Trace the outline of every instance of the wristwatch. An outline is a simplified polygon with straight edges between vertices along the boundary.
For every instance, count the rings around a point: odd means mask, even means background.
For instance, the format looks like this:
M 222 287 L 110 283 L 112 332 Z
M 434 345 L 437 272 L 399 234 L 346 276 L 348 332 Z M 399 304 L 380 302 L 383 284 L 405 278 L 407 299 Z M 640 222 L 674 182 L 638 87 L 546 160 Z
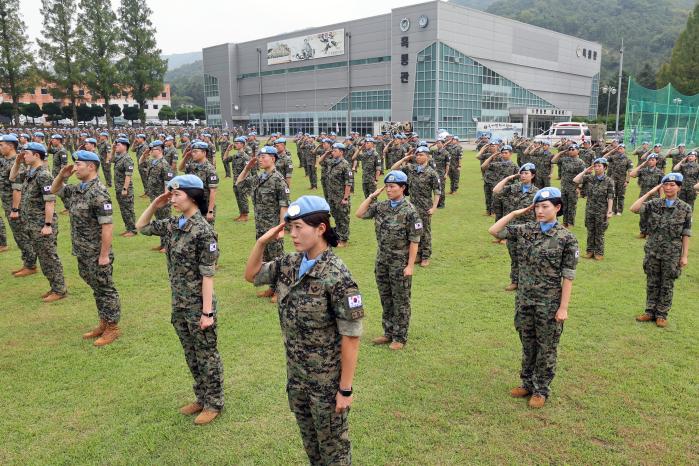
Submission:
M 20 212 L 20 209 L 18 208 L 11 208 L 11 212 L 16 212 L 16 213 Z
M 45 222 L 45 226 L 49 227 L 52 226 L 52 222 Z
M 348 390 L 345 390 L 341 388 L 338 389 L 338 392 L 344 397 L 348 397 L 352 396 L 353 391 L 351 386 Z
M 202 315 L 208 318 L 213 318 L 215 314 L 214 313 L 214 312 L 207 313 L 203 312 L 202 311 Z

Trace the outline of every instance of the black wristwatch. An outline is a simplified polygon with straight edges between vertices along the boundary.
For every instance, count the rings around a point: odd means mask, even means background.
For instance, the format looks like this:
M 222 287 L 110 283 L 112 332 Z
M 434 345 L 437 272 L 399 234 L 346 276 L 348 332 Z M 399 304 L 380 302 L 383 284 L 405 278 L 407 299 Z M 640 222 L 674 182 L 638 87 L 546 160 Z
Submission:
M 18 208 L 11 208 L 11 212 L 16 212 L 16 213 L 20 212 L 20 209 Z
M 208 213 L 214 213 L 214 211 L 213 210 L 209 210 Z
M 202 311 L 202 315 L 208 318 L 213 318 L 215 314 L 214 313 L 214 312 L 207 313 L 203 312 Z
M 351 386 L 349 390 L 345 390 L 341 388 L 338 389 L 338 392 L 344 397 L 351 397 L 353 392 Z
M 45 226 L 49 227 L 52 226 L 52 222 L 45 222 Z

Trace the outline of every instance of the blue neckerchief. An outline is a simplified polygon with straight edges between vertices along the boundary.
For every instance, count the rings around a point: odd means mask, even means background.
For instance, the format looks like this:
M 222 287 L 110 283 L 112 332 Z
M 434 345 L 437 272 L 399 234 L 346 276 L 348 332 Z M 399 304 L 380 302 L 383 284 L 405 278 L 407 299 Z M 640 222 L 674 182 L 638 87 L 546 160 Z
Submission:
M 399 200 L 393 201 L 395 200 L 390 200 L 390 204 L 392 208 L 396 208 L 398 206 L 403 202 L 405 198 L 404 197 Z
M 86 182 L 80 182 L 80 186 L 79 184 L 81 190 L 84 190 L 88 183 Z
M 35 168 L 30 168 L 28 174 L 29 177 L 33 177 L 36 172 L 39 169 Z
M 260 172 L 260 180 L 262 181 L 266 180 L 269 176 L 270 175 L 266 172 L 264 170 L 261 174 Z
M 181 230 L 183 228 L 187 221 L 187 218 L 183 215 L 178 218 L 178 226 Z
M 308 259 L 306 254 L 304 253 L 299 269 L 299 279 L 300 279 L 316 264 L 317 260 L 318 259 Z
M 158 163 L 158 159 L 155 159 L 151 161 L 152 166 L 154 166 Z
M 604 179 L 605 176 L 604 175 L 600 176 L 596 176 L 598 175 L 595 176 L 597 180 L 601 180 L 600 181 Z
M 417 165 L 416 170 L 418 173 L 422 173 L 424 170 L 424 166 L 422 165 Z
M 671 207 L 675 204 L 676 200 L 677 199 L 665 199 L 665 206 L 667 207 Z
M 547 223 L 543 222 L 539 222 L 541 230 L 544 233 L 548 232 L 551 229 L 557 224 L 557 221 L 552 221 L 554 222 Z
M 341 160 L 341 158 L 333 158 L 331 162 L 331 163 L 336 164 L 340 162 Z
M 521 187 L 523 193 L 529 193 L 531 189 L 531 184 L 522 184 Z

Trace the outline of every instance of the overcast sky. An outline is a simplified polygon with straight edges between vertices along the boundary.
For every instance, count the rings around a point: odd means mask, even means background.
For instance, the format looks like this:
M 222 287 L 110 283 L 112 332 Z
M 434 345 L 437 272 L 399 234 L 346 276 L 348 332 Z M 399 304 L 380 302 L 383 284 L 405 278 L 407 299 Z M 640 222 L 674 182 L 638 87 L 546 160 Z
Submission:
M 182 53 L 198 51 L 205 47 L 228 42 L 240 42 L 305 28 L 387 13 L 393 8 L 422 2 L 424 0 L 353 0 L 349 2 L 339 2 L 315 0 L 276 1 L 266 0 L 243 1 L 199 0 L 193 1 L 171 0 L 146 0 L 153 11 L 152 21 L 156 29 L 157 42 L 164 54 Z M 20 4 L 30 38 L 34 40 L 42 31 L 41 0 L 21 0 Z M 120 0 L 111 0 L 116 12 Z

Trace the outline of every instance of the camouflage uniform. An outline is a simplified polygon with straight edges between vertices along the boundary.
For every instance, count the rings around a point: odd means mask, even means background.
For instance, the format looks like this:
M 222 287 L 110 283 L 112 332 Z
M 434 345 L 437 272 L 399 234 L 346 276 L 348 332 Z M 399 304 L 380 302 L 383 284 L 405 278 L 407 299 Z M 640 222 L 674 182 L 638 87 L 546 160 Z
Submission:
M 35 268 L 37 258 L 28 232 L 24 227 L 21 219 L 10 219 L 12 205 L 12 192 L 22 190 L 22 184 L 25 174 L 25 170 L 23 166 L 14 182 L 9 181 L 9 175 L 17 155 L 8 158 L 0 156 L 0 198 L 2 202 L 2 207 L 6 216 L 16 244 L 20 250 L 24 268 Z
M 591 166 L 596 158 L 597 158 L 595 152 L 591 149 L 580 149 L 579 156 L 580 159 L 584 162 L 587 167 Z
M 167 162 L 170 166 L 174 175 L 176 175 L 177 171 L 178 154 L 177 150 L 174 145 L 169 147 L 164 145 L 164 155 L 163 157 Z
M 676 150 L 671 152 L 672 167 L 673 167 L 688 155 L 687 151 L 679 152 L 679 150 Z
M 125 227 L 126 231 L 136 233 L 134 205 L 133 176 L 133 161 L 126 151 L 125 153 L 115 153 L 114 160 L 114 175 L 115 193 Z M 126 176 L 131 177 L 126 197 L 122 195 Z
M 606 175 L 600 178 L 593 174 L 584 175 L 581 185 L 581 192 L 587 199 L 585 214 L 585 225 L 587 229 L 587 241 L 586 252 L 600 256 L 604 256 L 604 238 L 605 232 L 608 227 L 608 200 L 615 198 L 615 183 L 613 179 Z
M 460 143 L 451 143 L 445 147 L 450 153 L 450 158 L 449 173 L 448 173 L 450 180 L 450 192 L 453 193 L 457 192 L 459 188 L 460 174 L 461 161 L 463 153 Z M 444 186 L 444 190 L 446 193 L 446 186 Z
M 444 195 L 438 173 L 431 167 L 425 164 L 424 168 L 416 164 L 411 163 L 403 167 L 402 171 L 408 176 L 408 190 L 410 194 L 410 201 L 417 211 L 419 217 L 422 221 L 422 235 L 419 246 L 417 257 L 422 260 L 426 260 L 430 258 L 432 254 L 431 216 L 428 212 L 432 207 L 435 195 L 440 196 Z
M 22 194 L 20 206 L 20 219 L 40 263 L 42 272 L 49 282 L 53 293 L 63 295 L 67 292 L 65 283 L 62 264 L 57 252 L 58 218 L 54 209 L 52 220 L 52 233 L 47 236 L 41 235 L 41 230 L 44 226 L 45 220 L 45 204 L 49 202 L 55 202 L 56 196 L 50 192 L 53 179 L 47 169 L 42 166 L 36 169 L 28 169 L 22 184 Z
M 144 163 L 138 163 L 144 151 L 148 148 L 148 144 L 144 142 L 140 144 L 133 147 L 133 149 L 136 155 L 136 160 L 138 164 L 138 169 L 141 180 L 144 188 L 144 193 L 146 189 L 147 177 L 147 165 Z
M 235 153 L 230 162 L 232 170 L 232 175 L 234 182 L 233 189 L 240 215 L 245 215 L 249 214 L 249 207 L 248 200 L 249 192 L 241 185 L 236 184 L 235 181 L 250 160 L 250 155 L 244 150 L 240 150 Z M 254 177 L 254 173 L 251 173 Z
M 537 188 L 541 189 L 550 185 L 551 179 L 551 171 L 552 167 L 551 160 L 552 156 L 549 150 L 539 149 L 531 153 L 530 154 L 530 162 L 534 163 L 537 171 L 534 183 Z
M 582 160 L 578 157 L 566 156 L 561 156 L 560 161 L 561 189 L 562 197 L 563 223 L 573 226 L 575 223 L 578 198 L 577 186 L 573 181 L 574 177 L 587 168 Z
M 351 465 L 351 444 L 349 438 L 348 409 L 339 414 L 335 412 L 336 402 L 335 398 L 339 389 L 341 365 L 341 336 L 361 337 L 364 311 L 357 285 L 342 260 L 329 249 L 316 258 L 316 263 L 299 279 L 298 274 L 303 255 L 298 253 L 289 254 L 264 263 L 254 282 L 256 286 L 267 285 L 277 289 L 280 324 L 286 351 L 287 371 L 287 391 L 290 409 L 295 415 L 309 460 L 311 465 Z
M 68 164 L 68 155 L 66 150 L 63 146 L 53 153 L 52 162 L 52 169 L 51 173 L 54 178 L 56 177 L 64 166 Z
M 100 160 L 100 164 L 102 168 L 106 183 L 108 187 L 112 187 L 112 162 L 106 162 L 111 150 L 108 141 L 104 141 L 100 141 L 97 146 L 97 150 Z
M 284 153 L 280 153 L 276 159 L 275 166 L 276 170 L 280 173 L 285 180 L 292 177 L 293 167 L 293 161 L 289 152 L 285 151 Z
M 614 181 L 615 195 L 612 209 L 613 213 L 622 213 L 624 208 L 625 195 L 627 182 L 628 171 L 633 168 L 632 162 L 625 154 L 615 153 L 608 157 L 608 174 Z
M 435 165 L 436 171 L 439 177 L 440 184 L 443 188 L 443 191 L 446 191 L 446 180 L 447 170 L 449 169 L 451 154 L 446 148 L 442 148 L 433 153 L 433 158 Z M 441 196 L 438 204 L 438 208 L 445 208 L 445 196 Z
M 231 143 L 227 140 L 223 140 L 220 144 L 220 148 L 222 160 L 222 164 L 224 168 L 225 177 L 231 177 L 231 160 L 230 156 L 224 156 L 227 150 Z
M 633 153 L 637 158 L 638 162 L 636 163 L 639 165 L 642 163 L 641 156 L 648 152 L 641 147 L 638 147 Z
M 665 199 L 657 198 L 646 201 L 641 207 L 639 213 L 646 217 L 649 227 L 649 235 L 645 245 L 645 255 L 643 263 L 643 268 L 647 278 L 647 284 L 646 313 L 653 317 L 666 319 L 672 304 L 674 281 L 682 274 L 679 265 L 682 249 L 682 237 L 691 236 L 692 214 L 691 207 L 683 201 L 677 199 L 672 206 L 667 207 Z
M 323 195 L 326 199 L 328 198 L 327 181 L 327 172 L 332 155 L 328 155 L 320 164 L 320 178 Z M 326 152 L 321 144 L 315 149 L 315 153 L 318 159 Z
M 652 168 L 647 166 L 640 169 L 637 174 L 638 179 L 638 183 L 640 187 L 640 197 L 642 196 L 655 187 L 660 183 L 664 175 L 662 171 L 656 167 Z M 645 216 L 640 216 L 639 223 L 640 233 L 646 235 L 648 234 L 648 224 Z M 656 192 L 650 198 L 658 198 L 659 194 Z
M 490 210 L 495 214 L 496 219 L 500 219 L 504 214 L 504 207 L 502 195 L 493 193 L 494 187 L 501 181 L 507 177 L 518 173 L 518 167 L 513 161 L 501 159 L 500 155 L 496 155 L 489 164 L 484 173 L 484 181 L 485 179 L 490 190 L 491 201 Z
M 165 192 L 165 186 L 174 176 L 171 167 L 164 158 L 151 160 L 148 167 L 146 192 L 152 202 L 159 196 Z M 156 220 L 162 220 L 170 218 L 171 211 L 169 203 L 167 205 L 155 211 L 155 216 Z M 165 238 L 161 236 L 160 241 L 161 249 L 166 247 L 166 242 Z
M 365 199 L 376 190 L 377 184 L 376 178 L 377 172 L 382 172 L 382 161 L 380 155 L 373 149 L 369 150 L 360 150 L 357 159 L 361 163 L 362 171 L 362 186 Z
M 111 324 L 116 324 L 120 319 L 120 299 L 112 278 L 114 256 L 111 247 L 109 253 L 110 264 L 102 266 L 98 263 L 101 247 L 101 239 L 102 225 L 112 223 L 112 206 L 108 191 L 97 178 L 87 182 L 83 185 L 65 185 L 61 190 L 69 209 L 71 224 L 72 254 L 77 257 L 78 269 L 81 278 L 92 288 L 98 312 L 99 318 Z
M 214 325 L 202 330 L 199 323 L 203 309 L 202 298 L 202 284 L 204 276 L 213 277 L 215 273 L 215 266 L 219 256 L 216 233 L 203 216 L 197 211 L 180 227 L 176 217 L 153 221 L 140 231 L 146 236 L 155 235 L 164 238 L 167 251 L 168 272 L 172 291 L 172 309 L 171 322 L 179 338 L 184 351 L 186 361 L 195 382 L 193 389 L 199 404 L 206 410 L 221 411 L 224 406 L 223 379 L 223 367 L 217 347 L 217 315 L 214 316 Z M 217 301 L 214 293 L 211 312 L 217 313 Z
M 206 205 L 208 206 L 210 195 L 210 190 L 218 188 L 219 180 L 215 167 L 207 161 L 200 163 L 194 162 L 192 161 L 185 166 L 185 170 L 186 174 L 194 174 L 202 180 L 204 187 L 204 196 Z M 214 227 L 216 214 L 216 206 L 213 207 L 213 215 L 214 217 L 210 223 L 212 227 Z
M 533 185 L 528 185 L 528 188 L 518 181 L 504 187 L 500 194 L 504 208 L 503 216 L 515 210 L 521 209 L 529 206 L 533 203 L 537 188 Z M 511 262 L 510 280 L 512 284 L 517 284 L 519 279 L 519 263 L 516 248 L 516 243 L 512 241 L 507 241 L 507 247 Z M 514 218 L 509 224 L 514 225 L 527 223 L 535 221 L 535 213 L 531 211 L 524 215 Z
M 404 146 L 396 142 L 390 145 L 392 146 L 386 151 L 386 162 L 385 167 L 389 168 L 394 165 L 397 161 L 401 160 L 405 155 L 406 150 L 405 150 Z
M 696 160 L 693 162 L 686 162 L 681 165 L 679 172 L 683 175 L 684 179 L 678 198 L 685 202 L 693 209 L 696 197 L 696 192 L 693 187 L 699 182 L 699 164 Z
M 550 384 L 555 375 L 557 356 L 557 349 L 563 329 L 563 323 L 555 321 L 555 315 L 560 305 L 562 289 L 562 279 L 574 280 L 579 255 L 577 238 L 558 223 L 544 234 L 538 222 L 518 225 L 509 225 L 498 234 L 499 238 L 515 243 L 519 265 L 518 287 L 515 302 L 515 327 L 519 334 L 522 346 L 522 365 L 521 374 L 522 386 L 533 394 L 548 397 L 550 390 Z
M 309 178 L 310 184 L 311 189 L 317 189 L 318 186 L 317 171 L 316 165 L 317 161 L 317 153 L 316 148 L 313 143 L 309 141 L 305 145 L 305 151 L 304 160 L 306 173 Z
M 354 175 L 349 163 L 345 158 L 339 159 L 331 159 L 329 167 L 326 175 L 327 179 L 327 200 L 331 209 L 331 215 L 335 220 L 336 228 L 336 232 L 340 241 L 348 241 L 350 233 L 350 221 L 349 216 L 351 199 L 348 197 L 346 204 L 342 204 L 345 190 L 345 186 L 352 186 L 354 182 Z

